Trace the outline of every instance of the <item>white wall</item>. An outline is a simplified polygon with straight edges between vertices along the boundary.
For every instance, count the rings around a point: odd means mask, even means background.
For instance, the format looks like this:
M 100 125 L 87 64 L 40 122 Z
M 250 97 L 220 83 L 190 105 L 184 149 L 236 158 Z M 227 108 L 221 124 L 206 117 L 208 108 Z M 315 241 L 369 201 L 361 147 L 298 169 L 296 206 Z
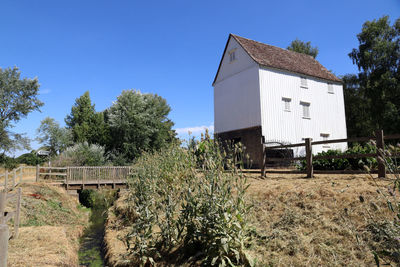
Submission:
M 233 37 L 231 37 L 228 42 L 227 47 L 222 59 L 221 64 L 215 84 L 216 84 L 242 71 L 253 67 L 257 65 L 254 61 Z M 234 50 L 232 49 L 236 49 L 235 54 L 236 59 L 234 62 L 230 62 L 229 51 Z
M 258 73 L 258 65 L 237 74 L 214 85 L 214 132 L 219 133 L 234 130 L 242 129 L 261 125 L 261 116 Z
M 342 84 L 333 84 L 334 94 L 328 94 L 327 81 L 320 80 L 312 77 L 307 77 L 308 89 L 300 88 L 300 75 L 273 69 L 260 68 L 259 73 L 261 105 L 261 112 L 262 130 L 266 141 L 271 140 L 292 143 L 298 143 L 303 142 L 302 138 L 312 137 L 314 141 L 322 141 L 321 133 L 329 134 L 329 139 L 347 138 L 344 105 Z M 313 152 L 316 153 L 322 150 L 335 149 L 339 149 L 343 150 L 347 148 L 346 142 L 339 144 L 330 144 L 329 147 L 313 146 Z M 300 101 L 310 103 L 310 119 L 304 119 L 302 107 Z M 282 97 L 291 98 L 290 106 L 291 112 L 284 111 L 284 104 Z M 295 151 L 296 156 L 304 154 L 304 149 L 300 148 Z
M 259 83 L 259 66 L 249 56 L 233 38 L 230 38 L 225 54 L 223 57 L 219 73 L 216 81 L 214 84 L 214 129 L 215 133 L 219 133 L 234 130 L 242 129 L 261 125 L 261 117 Z M 229 62 L 229 50 L 236 48 L 235 55 L 237 59 L 233 62 Z

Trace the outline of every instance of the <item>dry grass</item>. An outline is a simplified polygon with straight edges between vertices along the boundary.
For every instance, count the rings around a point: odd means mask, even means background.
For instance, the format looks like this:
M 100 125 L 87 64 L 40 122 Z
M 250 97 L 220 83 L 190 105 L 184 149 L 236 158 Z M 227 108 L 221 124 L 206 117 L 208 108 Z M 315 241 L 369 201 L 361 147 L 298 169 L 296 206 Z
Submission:
M 373 212 L 375 217 L 384 219 L 390 216 L 384 199 L 379 197 L 377 184 L 365 175 L 317 175 L 312 179 L 306 179 L 300 174 L 269 174 L 267 179 L 260 179 L 258 173 L 248 173 L 250 186 L 248 190 L 249 199 L 255 205 L 250 215 L 251 227 L 251 236 L 248 251 L 251 257 L 257 261 L 257 266 L 376 266 L 370 248 L 374 244 L 370 234 L 367 230 L 367 226 L 370 221 L 368 211 Z M 135 216 L 129 212 L 129 207 L 125 205 L 123 193 L 110 210 L 106 229 L 105 242 L 107 249 L 107 259 L 111 266 L 130 266 L 124 259 L 127 250 L 123 240 L 126 230 L 124 223 L 124 216 Z M 365 203 L 360 203 L 360 195 L 365 199 Z M 380 181 L 383 187 L 389 181 Z
M 300 175 L 270 175 L 268 179 L 256 179 L 257 175 L 251 175 L 249 192 L 254 204 L 251 220 L 254 227 L 252 245 L 249 250 L 253 257 L 258 259 L 259 264 L 265 266 L 374 266 L 374 260 L 370 248 L 373 242 L 369 237 L 366 228 L 370 220 L 367 210 L 373 210 L 376 217 L 384 218 L 389 216 L 385 201 L 379 198 L 376 184 L 364 175 L 318 175 L 313 179 L 305 179 Z M 360 203 L 360 195 L 365 199 L 364 203 Z M 383 180 L 381 184 L 387 184 Z
M 88 220 L 88 212 L 79 207 L 78 200 L 70 195 L 62 188 L 40 183 L 34 183 L 32 184 L 22 184 L 18 186 L 22 188 L 23 195 L 21 203 L 21 209 L 20 234 L 18 238 L 10 241 L 9 248 L 9 266 L 78 266 L 78 257 L 77 253 L 79 246 L 79 238 Z M 14 210 L 16 200 L 12 200 L 8 203 L 7 210 Z
M 21 228 L 19 237 L 16 239 L 12 239 L 9 244 L 9 259 L 8 257 L 9 266 L 77 266 L 78 258 L 76 251 L 77 247 L 70 241 L 70 237 L 67 234 L 65 227 L 49 226 L 40 226 L 38 227 L 25 227 Z
M 105 232 L 104 241 L 106 254 L 105 256 L 107 263 L 111 266 L 118 267 L 122 267 L 129 266 L 129 262 L 125 258 L 127 251 L 127 247 L 123 240 L 128 231 L 124 222 L 124 218 L 133 215 L 129 213 L 130 208 L 126 205 L 126 200 L 128 193 L 127 191 L 120 191 L 118 197 L 113 206 L 109 209 L 105 228 Z

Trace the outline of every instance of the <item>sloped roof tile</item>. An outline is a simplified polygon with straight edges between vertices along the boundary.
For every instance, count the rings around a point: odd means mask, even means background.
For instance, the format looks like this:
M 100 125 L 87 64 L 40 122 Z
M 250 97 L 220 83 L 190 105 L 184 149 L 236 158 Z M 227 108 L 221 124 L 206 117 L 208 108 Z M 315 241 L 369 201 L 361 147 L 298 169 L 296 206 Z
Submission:
M 329 71 L 311 56 L 269 45 L 245 38 L 232 34 L 230 34 L 243 48 L 255 62 L 262 66 L 274 68 L 296 73 L 310 76 L 332 81 L 336 82 L 340 82 L 342 81 Z M 216 81 L 216 76 L 214 81 Z

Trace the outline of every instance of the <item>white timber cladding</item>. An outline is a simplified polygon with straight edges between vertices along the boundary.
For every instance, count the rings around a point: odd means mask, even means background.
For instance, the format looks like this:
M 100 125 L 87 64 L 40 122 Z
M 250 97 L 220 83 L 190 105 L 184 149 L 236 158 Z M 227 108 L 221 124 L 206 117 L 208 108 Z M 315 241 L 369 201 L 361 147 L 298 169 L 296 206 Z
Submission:
M 306 138 L 311 138 L 315 141 L 321 141 L 325 139 L 334 139 L 347 138 L 345 119 L 345 115 L 343 93 L 342 85 L 329 82 L 332 86 L 334 94 L 328 92 L 328 81 L 323 80 L 311 77 L 306 77 L 307 81 L 307 89 L 303 89 L 304 83 L 303 76 L 285 71 L 261 67 L 259 71 L 262 131 L 265 140 L 275 140 L 288 143 L 300 143 Z M 291 98 L 291 112 L 286 112 L 282 111 L 282 98 Z M 330 144 L 330 149 L 336 149 L 345 150 L 347 147 L 346 143 Z M 313 152 L 316 153 L 327 149 L 321 145 L 313 146 Z M 298 148 L 294 150 L 296 156 L 305 154 L 304 148 Z M 308 103 L 308 118 L 304 116 L 304 108 Z
M 215 133 L 219 133 L 262 125 L 261 124 L 260 92 L 259 87 L 259 67 L 234 39 L 230 38 L 222 60 L 218 76 L 214 84 L 214 129 Z M 232 61 L 231 53 L 234 52 L 234 60 Z
M 309 76 L 262 66 L 255 62 L 236 40 L 231 37 L 228 41 L 214 85 L 214 133 L 219 133 L 249 128 L 256 126 L 261 126 L 263 136 L 265 141 L 277 141 L 285 143 L 301 143 L 306 138 L 311 138 L 316 141 L 347 138 L 344 106 L 343 89 L 340 83 L 325 80 Z M 347 143 L 312 146 L 314 154 L 325 150 L 332 149 L 347 150 Z M 305 154 L 304 146 L 300 148 L 294 148 L 294 156 L 301 156 Z

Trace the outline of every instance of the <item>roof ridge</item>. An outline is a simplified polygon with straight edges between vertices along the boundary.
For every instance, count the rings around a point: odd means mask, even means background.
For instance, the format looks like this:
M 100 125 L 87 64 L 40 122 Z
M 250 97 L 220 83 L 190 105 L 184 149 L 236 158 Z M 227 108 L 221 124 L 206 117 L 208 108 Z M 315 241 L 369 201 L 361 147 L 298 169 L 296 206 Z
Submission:
M 342 81 L 331 72 L 316 59 L 310 55 L 305 54 L 264 43 L 230 33 L 228 40 L 228 42 L 231 37 L 236 40 L 253 60 L 257 63 L 264 66 L 277 68 L 286 70 L 323 79 L 338 82 Z M 280 59 L 271 55 L 278 55 L 282 57 Z M 269 54 L 265 54 L 267 50 Z M 302 61 L 302 65 L 298 64 Z
M 317 61 L 315 58 L 310 55 L 302 53 L 287 49 L 274 45 L 268 44 L 258 41 L 248 38 L 244 37 L 234 34 L 231 33 L 232 36 L 242 38 L 259 44 L 273 47 L 286 51 L 290 53 L 294 53 L 299 55 L 304 56 L 310 57 Z

